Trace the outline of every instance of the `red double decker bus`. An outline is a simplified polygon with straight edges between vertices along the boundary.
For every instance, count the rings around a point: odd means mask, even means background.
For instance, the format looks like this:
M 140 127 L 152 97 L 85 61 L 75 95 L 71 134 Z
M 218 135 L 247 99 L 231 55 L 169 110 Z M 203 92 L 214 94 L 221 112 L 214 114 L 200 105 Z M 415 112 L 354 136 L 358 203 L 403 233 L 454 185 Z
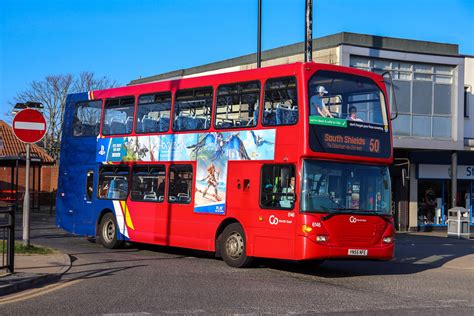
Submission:
M 60 164 L 60 174 L 57 204 L 57 225 L 71 232 L 97 237 L 104 246 L 110 248 L 120 247 L 125 241 L 190 248 L 214 252 L 232 267 L 248 266 L 253 257 L 260 257 L 298 260 L 313 260 L 358 258 L 388 260 L 393 258 L 394 249 L 391 210 L 391 188 L 388 168 L 393 159 L 389 106 L 383 76 L 346 67 L 314 63 L 296 63 L 251 70 L 151 83 L 69 95 L 66 105 Z

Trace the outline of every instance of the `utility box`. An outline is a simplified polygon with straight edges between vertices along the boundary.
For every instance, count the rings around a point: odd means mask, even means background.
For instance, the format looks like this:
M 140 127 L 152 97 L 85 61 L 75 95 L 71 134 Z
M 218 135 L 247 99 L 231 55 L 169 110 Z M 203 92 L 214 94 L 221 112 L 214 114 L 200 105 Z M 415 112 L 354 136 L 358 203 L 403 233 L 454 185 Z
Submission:
M 456 207 L 448 210 L 448 229 L 447 233 L 448 237 L 453 237 L 466 239 L 470 239 L 470 210 L 460 207 Z

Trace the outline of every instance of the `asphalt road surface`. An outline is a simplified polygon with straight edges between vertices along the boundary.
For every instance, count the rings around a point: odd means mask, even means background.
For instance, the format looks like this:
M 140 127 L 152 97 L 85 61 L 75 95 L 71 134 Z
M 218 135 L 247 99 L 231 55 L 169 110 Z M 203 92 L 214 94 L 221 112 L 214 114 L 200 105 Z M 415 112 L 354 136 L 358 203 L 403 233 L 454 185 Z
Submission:
M 139 245 L 132 245 L 122 250 L 108 250 L 82 237 L 73 236 L 53 226 L 53 220 L 35 218 L 32 230 L 32 242 L 52 247 L 69 254 L 73 261 L 72 267 L 64 277 L 60 287 L 0 305 L 0 315 L 49 315 L 92 314 L 115 315 L 182 314 L 309 314 L 323 313 L 391 315 L 474 315 L 474 266 L 466 266 L 467 259 L 474 251 L 474 240 L 460 241 L 438 237 L 401 234 L 397 236 L 397 259 L 391 262 L 327 261 L 317 269 L 306 269 L 293 262 L 269 260 L 259 260 L 254 268 L 234 270 L 208 253 L 180 249 Z

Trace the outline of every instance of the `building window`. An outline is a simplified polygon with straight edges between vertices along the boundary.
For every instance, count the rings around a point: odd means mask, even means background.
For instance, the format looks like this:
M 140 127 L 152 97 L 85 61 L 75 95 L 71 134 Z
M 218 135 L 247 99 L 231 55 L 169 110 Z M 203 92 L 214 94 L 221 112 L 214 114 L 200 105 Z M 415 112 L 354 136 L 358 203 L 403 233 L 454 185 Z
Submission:
M 193 175 L 193 170 L 192 165 L 171 165 L 169 169 L 168 190 L 168 202 L 170 203 L 189 204 L 191 201 L 192 185 Z
M 132 173 L 131 199 L 135 201 L 142 201 L 163 202 L 165 193 L 165 181 L 166 175 L 165 166 L 160 165 L 158 166 L 134 166 Z
M 218 88 L 216 109 L 215 128 L 230 128 L 253 127 L 257 125 L 259 107 L 260 89 L 260 82 L 258 81 L 223 85 Z
M 357 68 L 378 73 L 388 71 L 392 73 L 395 95 L 400 116 L 392 122 L 394 135 L 401 136 L 411 136 L 442 139 L 448 139 L 452 138 L 451 124 L 452 120 L 453 97 L 454 67 L 445 65 L 406 62 L 358 56 L 350 56 L 350 66 Z M 387 89 L 393 113 L 394 97 L 390 89 Z
M 106 166 L 100 168 L 99 172 L 98 191 L 98 197 L 103 199 L 126 200 L 128 193 L 128 186 L 129 170 L 127 166 Z
M 138 104 L 136 122 L 136 133 L 147 133 L 164 132 L 168 131 L 170 123 L 171 99 L 171 92 L 164 92 L 151 95 L 140 96 L 138 100 Z
M 298 105 L 296 81 L 295 77 L 289 77 L 285 78 L 271 79 L 266 81 L 265 86 L 265 99 L 262 124 L 266 126 L 283 125 L 289 125 L 296 124 L 298 117 Z
M 213 90 L 210 86 L 206 88 L 200 88 L 177 91 L 174 107 L 174 118 L 173 131 L 204 130 L 208 129 L 210 125 L 211 111 L 213 99 Z
M 295 201 L 295 185 L 296 181 L 295 174 L 295 165 L 263 165 L 261 172 L 260 203 L 262 208 L 275 209 L 293 209 Z
M 102 101 L 96 100 L 97 101 L 81 102 L 76 104 L 75 107 L 73 122 L 73 136 L 78 137 L 87 136 L 91 136 L 95 137 L 99 134 L 101 114 L 102 114 Z
M 470 92 L 469 91 L 469 87 L 464 87 L 464 116 L 465 118 L 469 118 L 470 117 L 469 108 L 469 96 Z
M 106 101 L 105 105 L 104 124 L 103 122 L 102 135 L 108 135 L 128 134 L 132 133 L 135 100 L 134 97 L 123 97 L 125 98 L 110 99 Z

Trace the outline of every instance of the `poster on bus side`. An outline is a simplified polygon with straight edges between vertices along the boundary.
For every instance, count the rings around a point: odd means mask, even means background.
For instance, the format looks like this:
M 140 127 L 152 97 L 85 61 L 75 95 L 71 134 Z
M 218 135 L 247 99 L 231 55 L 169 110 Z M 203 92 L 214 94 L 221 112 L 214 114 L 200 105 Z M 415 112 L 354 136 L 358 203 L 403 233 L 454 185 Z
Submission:
M 274 128 L 269 130 L 196 133 L 122 137 L 108 138 L 98 138 L 97 147 L 97 162 L 101 163 L 124 162 L 162 162 L 166 161 L 173 162 L 196 161 L 196 170 L 194 176 L 195 185 L 194 202 L 194 213 L 226 214 L 226 191 L 228 162 L 239 160 L 274 160 L 276 132 Z

